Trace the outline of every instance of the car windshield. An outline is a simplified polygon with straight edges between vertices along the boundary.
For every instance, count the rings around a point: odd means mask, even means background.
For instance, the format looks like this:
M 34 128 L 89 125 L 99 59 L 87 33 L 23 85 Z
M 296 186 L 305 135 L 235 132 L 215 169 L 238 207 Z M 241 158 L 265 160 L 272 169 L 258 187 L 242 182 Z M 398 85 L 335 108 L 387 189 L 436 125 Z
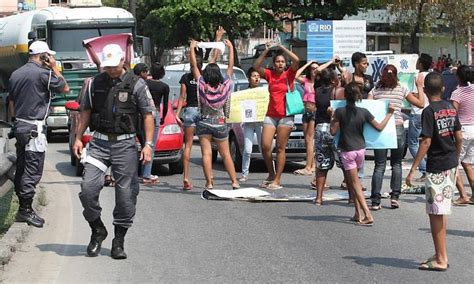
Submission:
M 167 70 L 164 77 L 163 76 L 162 81 L 167 84 L 169 85 L 170 91 L 169 95 L 170 97 L 170 101 L 173 101 L 179 97 L 180 91 L 180 84 L 179 82 L 182 76 L 182 75 L 186 73 L 186 71 L 178 70 L 180 71 L 173 71 Z
M 125 33 L 132 33 L 132 27 L 127 27 L 115 28 L 112 27 L 108 28 L 70 29 L 51 29 L 51 49 L 57 52 L 57 58 L 60 59 L 88 59 L 84 48 L 82 45 L 82 41 L 86 39 L 107 35 Z

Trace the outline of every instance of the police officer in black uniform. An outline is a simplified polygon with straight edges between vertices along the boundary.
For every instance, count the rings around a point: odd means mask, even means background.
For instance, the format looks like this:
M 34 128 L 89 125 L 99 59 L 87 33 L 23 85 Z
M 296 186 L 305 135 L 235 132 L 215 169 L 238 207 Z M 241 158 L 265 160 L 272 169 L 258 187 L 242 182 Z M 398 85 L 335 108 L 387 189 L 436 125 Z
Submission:
M 110 44 L 103 47 L 101 65 L 104 71 L 93 78 L 86 95 L 81 104 L 81 116 L 73 149 L 75 156 L 80 157 L 84 165 L 83 179 L 79 196 L 84 209 L 83 214 L 90 226 L 92 231 L 91 239 L 87 249 L 88 256 L 97 256 L 101 249 L 101 244 L 108 234 L 106 229 L 101 219 L 101 208 L 99 202 L 99 195 L 104 183 L 105 172 L 110 165 L 115 181 L 115 188 L 116 205 L 113 212 L 115 236 L 112 242 L 111 256 L 115 259 L 124 259 L 128 256 L 124 253 L 124 238 L 127 231 L 132 224 L 136 209 L 137 196 L 139 191 L 138 172 L 138 151 L 136 143 L 136 134 L 140 112 L 142 116 L 145 133 L 145 144 L 141 151 L 140 158 L 145 164 L 151 161 L 151 152 L 155 149 L 152 140 L 154 128 L 154 121 L 152 113 L 155 109 L 152 98 L 145 81 L 124 68 L 124 53 L 118 44 Z M 88 149 L 84 149 L 81 140 L 83 134 L 88 125 L 94 133 L 92 141 L 88 145 Z
M 36 187 L 42 176 L 47 143 L 45 132 L 45 123 L 49 110 L 52 93 L 69 92 L 69 87 L 56 66 L 56 62 L 53 56 L 55 52 L 50 49 L 46 42 L 36 41 L 29 46 L 29 61 L 24 65 L 12 73 L 9 82 L 9 108 L 13 111 L 12 118 L 15 122 L 13 128 L 16 140 L 16 149 L 17 159 L 14 183 L 16 193 L 19 199 L 19 210 L 16 216 L 16 222 L 25 222 L 36 227 L 43 227 L 44 219 L 37 215 L 32 207 L 32 203 Z

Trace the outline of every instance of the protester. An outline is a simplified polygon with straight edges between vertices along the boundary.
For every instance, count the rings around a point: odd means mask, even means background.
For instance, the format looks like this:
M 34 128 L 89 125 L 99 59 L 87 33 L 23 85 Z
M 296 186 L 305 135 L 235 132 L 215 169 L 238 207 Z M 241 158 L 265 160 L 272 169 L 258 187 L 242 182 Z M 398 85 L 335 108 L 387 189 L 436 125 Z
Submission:
M 158 138 L 160 125 L 163 125 L 163 123 L 168 111 L 169 87 L 165 82 L 159 81 L 165 76 L 165 68 L 159 63 L 153 63 L 150 72 L 148 71 L 148 67 L 145 63 L 140 63 L 135 66 L 133 70 L 135 74 L 145 80 L 153 99 L 156 110 L 153 114 L 155 126 L 153 134 L 153 145 L 156 145 Z M 141 173 L 142 177 L 141 181 L 145 184 L 155 184 L 159 183 L 158 176 L 151 174 L 155 150 L 153 149 L 150 163 L 142 164 Z M 162 116 L 160 120 L 160 106 L 162 106 Z M 148 79 L 148 74 L 151 73 L 152 79 Z
M 349 83 L 353 81 L 356 82 L 361 89 L 362 99 L 371 99 L 370 92 L 374 86 L 374 81 L 372 76 L 365 73 L 368 67 L 368 62 L 367 58 L 365 54 L 360 52 L 353 53 L 351 58 L 351 62 L 354 68 L 354 73 L 350 74 L 347 70 L 343 73 L 345 81 Z
M 459 119 L 462 126 L 462 131 L 463 141 L 461 150 L 459 160 L 464 170 L 473 194 L 469 200 L 469 198 L 464 188 L 464 183 L 461 175 L 458 173 L 457 182 L 457 188 L 460 194 L 459 198 L 452 203 L 456 205 L 474 204 L 474 170 L 472 167 L 472 163 L 474 163 L 474 68 L 462 64 L 457 70 L 456 75 L 459 85 L 457 89 L 452 93 L 451 102 L 458 113 Z
M 42 177 L 47 144 L 46 137 L 46 120 L 51 102 L 52 92 L 61 93 L 69 93 L 69 87 L 59 71 L 53 56 L 56 52 L 50 50 L 48 44 L 42 41 L 34 41 L 29 48 L 29 61 L 11 74 L 9 81 L 9 109 L 13 110 L 12 117 L 14 124 L 12 129 L 16 139 L 16 168 L 14 182 L 15 192 L 19 200 L 19 207 L 16 217 L 16 222 L 23 222 L 36 227 L 43 227 L 44 219 L 37 215 L 32 206 L 35 190 Z
M 405 146 L 406 135 L 403 123 L 401 108 L 405 99 L 415 106 L 424 107 L 424 95 L 420 98 L 417 97 L 407 89 L 399 84 L 397 74 L 397 70 L 394 65 L 388 64 L 382 71 L 381 77 L 375 88 L 370 92 L 374 99 L 388 101 L 395 109 L 394 113 L 396 129 L 397 143 L 397 149 L 390 149 L 391 179 L 390 183 L 391 193 L 391 209 L 398 209 L 400 205 L 399 197 L 401 193 L 402 177 L 402 162 Z M 375 165 L 372 178 L 372 186 L 371 197 L 372 205 L 370 209 L 376 211 L 381 209 L 381 193 L 384 175 L 386 167 L 388 149 L 374 149 L 374 161 Z M 423 84 L 423 80 L 417 80 L 417 84 L 421 88 Z
M 328 171 L 333 168 L 335 160 L 334 153 L 334 139 L 330 132 L 330 127 L 331 115 L 328 111 L 330 108 L 330 101 L 335 99 L 336 89 L 338 82 L 337 73 L 333 70 L 325 69 L 320 72 L 320 78 L 321 86 L 316 89 L 316 110 L 315 114 L 316 134 L 314 137 L 314 142 L 316 150 L 316 164 L 317 168 L 316 173 L 316 185 L 317 195 L 314 202 L 317 205 L 322 205 L 323 197 L 323 191 L 326 183 L 326 179 Z
M 105 172 L 110 165 L 114 178 L 116 179 L 115 188 L 116 204 L 113 213 L 114 217 L 115 237 L 112 242 L 111 256 L 115 259 L 123 259 L 128 258 L 124 251 L 124 238 L 128 230 L 132 225 L 135 214 L 137 197 L 139 191 L 138 172 L 137 146 L 135 141 L 138 119 L 138 111 L 142 114 L 145 133 L 145 144 L 140 154 L 140 159 L 145 163 L 149 163 L 151 159 L 151 154 L 154 150 L 153 139 L 154 124 L 153 113 L 155 109 L 152 98 L 145 81 L 124 69 L 124 53 L 120 46 L 115 44 L 108 44 L 103 48 L 101 66 L 104 71 L 93 78 L 89 94 L 81 102 L 81 110 L 79 123 L 73 148 L 74 155 L 79 158 L 84 151 L 81 139 L 83 134 L 87 127 L 95 132 L 86 152 L 83 154 L 84 170 L 79 196 L 84 209 L 83 214 L 90 226 L 92 231 L 90 242 L 87 248 L 87 256 L 97 256 L 101 249 L 101 244 L 108 234 L 106 228 L 101 219 L 101 209 L 99 201 L 99 195 L 104 183 Z
M 424 82 L 424 90 L 429 99 L 430 103 L 425 109 L 422 114 L 422 126 L 420 147 L 406 180 L 407 185 L 411 185 L 413 176 L 417 167 L 427 153 L 427 177 L 425 182 L 426 194 L 426 211 L 429 216 L 431 229 L 435 250 L 435 255 L 429 258 L 420 264 L 419 269 L 423 270 L 438 271 L 445 271 L 449 267 L 446 246 L 447 215 L 451 215 L 451 204 L 457 171 L 459 157 L 463 143 L 461 129 L 461 125 L 458 118 L 456 110 L 451 104 L 441 99 L 443 86 L 442 78 L 439 73 L 433 72 L 427 75 Z
M 427 99 L 422 86 L 417 86 L 418 99 L 419 98 L 423 97 L 424 101 L 424 108 L 419 108 L 413 105 L 412 104 L 411 112 L 409 120 L 408 137 L 408 149 L 413 157 L 415 157 L 418 151 L 419 145 L 419 138 L 421 131 L 422 124 L 421 121 L 421 114 L 423 110 L 429 103 L 428 99 Z M 429 54 L 421 53 L 419 57 L 416 65 L 419 72 L 417 80 L 424 81 L 424 77 L 428 74 L 428 69 L 432 62 L 432 58 Z M 418 182 L 423 182 L 426 178 L 426 158 L 419 163 L 419 169 L 421 176 L 415 180 Z
M 238 189 L 240 186 L 237 180 L 235 169 L 230 153 L 228 139 L 228 129 L 226 124 L 226 120 L 230 111 L 230 98 L 231 92 L 234 61 L 234 53 L 232 43 L 228 40 L 223 41 L 229 50 L 229 60 L 226 73 L 227 77 L 224 79 L 217 64 L 213 63 L 209 63 L 203 71 L 201 77 L 201 72 L 197 66 L 195 50 L 197 42 L 193 40 L 190 45 L 190 56 L 193 76 L 198 83 L 198 101 L 200 108 L 199 119 L 197 123 L 196 132 L 199 138 L 203 162 L 203 169 L 206 181 L 205 189 L 212 189 L 214 185 L 212 171 L 212 152 L 211 139 L 217 144 L 219 153 L 223 160 L 225 168 L 228 173 L 231 180 L 233 189 Z
M 239 182 L 244 182 L 248 180 L 249 170 L 253 144 L 254 132 L 257 136 L 259 148 L 261 144 L 262 122 L 247 122 L 242 124 L 244 136 L 244 144 L 242 158 L 242 172 Z M 249 84 L 249 88 L 255 88 L 259 86 L 260 80 L 260 75 L 252 66 L 247 73 Z
M 353 219 L 358 225 L 372 226 L 374 220 L 367 205 L 358 174 L 358 170 L 363 166 L 363 162 L 365 155 L 365 140 L 363 135 L 364 123 L 370 123 L 376 130 L 382 131 L 395 110 L 390 104 L 388 113 L 382 122 L 378 123 L 370 112 L 364 108 L 356 107 L 355 103 L 363 97 L 358 83 L 354 81 L 345 86 L 345 96 L 347 105 L 334 111 L 329 109 L 333 113 L 330 128 L 331 135 L 335 135 L 340 128 L 341 131 L 338 146 L 341 150 L 341 161 L 346 172 L 348 172 L 346 181 L 350 188 L 354 190 L 355 200 L 355 213 Z M 360 210 L 363 209 L 364 218 L 362 218 Z
M 294 89 L 294 81 L 299 64 L 299 58 L 292 52 L 279 44 L 274 45 L 288 55 L 292 61 L 291 67 L 286 70 L 286 61 L 283 54 L 278 54 L 273 57 L 273 70 L 264 68 L 261 66 L 269 50 L 271 43 L 267 43 L 264 50 L 256 60 L 253 67 L 258 71 L 260 75 L 267 80 L 270 94 L 270 98 L 265 119 L 263 123 L 262 140 L 262 154 L 269 174 L 260 186 L 271 190 L 281 189 L 281 177 L 285 165 L 286 157 L 286 146 L 291 132 L 294 125 L 294 116 L 287 116 L 286 113 L 285 97 L 287 92 Z M 272 154 L 272 144 L 275 136 L 277 149 L 276 170 L 273 163 Z

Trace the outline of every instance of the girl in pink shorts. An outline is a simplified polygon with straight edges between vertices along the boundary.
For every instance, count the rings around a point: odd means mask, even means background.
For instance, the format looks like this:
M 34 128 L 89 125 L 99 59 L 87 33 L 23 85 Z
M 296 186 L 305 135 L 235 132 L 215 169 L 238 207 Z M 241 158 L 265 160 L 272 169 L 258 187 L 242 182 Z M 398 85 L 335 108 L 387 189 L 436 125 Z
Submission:
M 362 168 L 365 155 L 365 150 L 366 146 L 363 134 L 364 124 L 369 123 L 380 132 L 384 129 L 394 110 L 393 106 L 390 105 L 388 113 L 382 122 L 378 123 L 367 109 L 355 106 L 356 101 L 361 100 L 362 96 L 360 87 L 355 82 L 351 82 L 344 88 L 344 94 L 346 101 L 346 106 L 335 111 L 331 109 L 332 115 L 330 130 L 332 135 L 336 135 L 339 129 L 341 130 L 338 146 L 341 150 L 341 161 L 346 172 L 347 181 L 347 186 L 353 193 L 355 197 L 355 212 L 353 220 L 359 225 L 371 226 L 374 221 L 367 204 L 358 175 L 358 169 Z M 360 214 L 361 207 L 364 214 L 364 219 Z

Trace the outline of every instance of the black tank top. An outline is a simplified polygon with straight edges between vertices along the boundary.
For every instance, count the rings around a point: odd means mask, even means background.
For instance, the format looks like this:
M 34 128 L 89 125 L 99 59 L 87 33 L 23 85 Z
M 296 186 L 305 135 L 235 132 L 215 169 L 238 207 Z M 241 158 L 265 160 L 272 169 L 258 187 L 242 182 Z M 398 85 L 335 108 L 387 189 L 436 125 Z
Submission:
M 316 108 L 315 124 L 322 123 L 330 123 L 331 117 L 327 112 L 328 107 L 330 107 L 330 100 L 335 97 L 334 96 L 334 88 L 330 87 L 320 86 L 322 87 L 318 87 L 315 91 L 316 95 Z

